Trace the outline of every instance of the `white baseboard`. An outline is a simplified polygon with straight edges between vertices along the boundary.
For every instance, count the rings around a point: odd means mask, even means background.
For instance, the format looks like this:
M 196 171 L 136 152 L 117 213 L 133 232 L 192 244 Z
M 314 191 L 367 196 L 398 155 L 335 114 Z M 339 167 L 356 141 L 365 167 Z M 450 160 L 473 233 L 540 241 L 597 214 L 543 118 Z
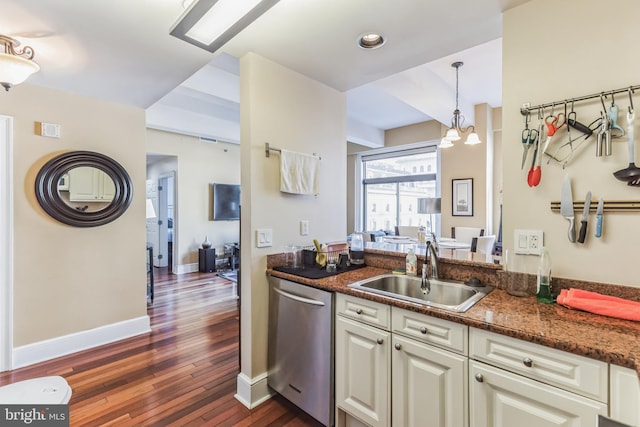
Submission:
M 136 318 L 88 330 L 67 335 L 14 348 L 13 353 L 13 369 L 19 368 L 69 354 L 88 349 L 141 334 L 151 332 L 149 315 Z
M 267 374 L 265 373 L 251 379 L 242 373 L 239 373 L 237 379 L 237 392 L 234 397 L 250 410 L 271 398 L 274 394 L 268 386 L 267 383 Z
M 176 269 L 175 268 L 174 273 L 179 275 L 188 273 L 197 272 L 199 271 L 199 264 L 197 263 L 193 263 L 189 264 L 186 264 L 178 265 Z

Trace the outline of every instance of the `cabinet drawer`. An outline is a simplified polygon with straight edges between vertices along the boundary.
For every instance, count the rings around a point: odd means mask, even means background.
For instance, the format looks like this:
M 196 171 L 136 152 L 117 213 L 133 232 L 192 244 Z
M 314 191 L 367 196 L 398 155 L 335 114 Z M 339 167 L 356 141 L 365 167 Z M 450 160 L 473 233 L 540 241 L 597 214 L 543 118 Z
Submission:
M 544 382 L 601 402 L 607 403 L 608 389 L 608 365 L 603 362 L 540 345 L 477 329 L 471 327 L 470 334 L 470 357 L 510 371 L 518 373 L 529 378 Z
M 360 298 L 338 293 L 336 296 L 336 314 L 348 317 L 386 330 L 390 330 L 390 306 Z
M 431 344 L 466 355 L 468 354 L 468 327 L 464 325 L 414 312 L 396 307 L 392 307 L 392 331 L 420 341 Z

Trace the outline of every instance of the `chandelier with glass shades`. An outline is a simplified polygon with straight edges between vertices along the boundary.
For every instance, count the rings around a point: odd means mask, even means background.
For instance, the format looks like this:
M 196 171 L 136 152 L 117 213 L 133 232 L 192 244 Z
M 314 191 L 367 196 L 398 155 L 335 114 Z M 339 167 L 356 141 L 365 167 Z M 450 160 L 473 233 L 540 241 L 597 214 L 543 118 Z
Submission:
M 459 61 L 450 65 L 456 69 L 456 107 L 454 111 L 451 126 L 447 131 L 445 135 L 442 139 L 439 147 L 443 148 L 452 147 L 454 141 L 457 141 L 461 139 L 461 134 L 465 133 L 471 130 L 471 132 L 467 137 L 465 144 L 472 145 L 481 143 L 473 125 L 462 127 L 464 123 L 464 116 L 461 116 L 458 106 L 458 77 L 459 69 L 463 64 L 463 62 Z

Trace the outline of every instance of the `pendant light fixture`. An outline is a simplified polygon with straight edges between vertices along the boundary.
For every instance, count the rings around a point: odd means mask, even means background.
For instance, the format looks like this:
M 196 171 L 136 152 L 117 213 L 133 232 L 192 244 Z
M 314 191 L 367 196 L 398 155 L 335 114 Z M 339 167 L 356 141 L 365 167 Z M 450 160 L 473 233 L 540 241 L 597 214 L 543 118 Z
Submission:
M 13 86 L 22 83 L 32 74 L 38 71 L 41 68 L 32 60 L 34 56 L 34 50 L 29 46 L 25 46 L 21 49 L 18 49 L 20 42 L 10 37 L 0 34 L 0 46 L 4 45 L 3 53 L 0 53 L 0 84 L 7 91 Z
M 450 65 L 456 69 L 456 107 L 454 111 L 451 126 L 447 131 L 445 135 L 442 139 L 439 147 L 443 148 L 452 147 L 453 145 L 453 141 L 457 141 L 461 139 L 461 134 L 465 133 L 471 130 L 471 132 L 468 136 L 464 144 L 473 145 L 481 143 L 473 125 L 462 127 L 464 123 L 464 116 L 461 116 L 458 106 L 458 77 L 459 69 L 463 64 L 463 62 L 459 61 Z

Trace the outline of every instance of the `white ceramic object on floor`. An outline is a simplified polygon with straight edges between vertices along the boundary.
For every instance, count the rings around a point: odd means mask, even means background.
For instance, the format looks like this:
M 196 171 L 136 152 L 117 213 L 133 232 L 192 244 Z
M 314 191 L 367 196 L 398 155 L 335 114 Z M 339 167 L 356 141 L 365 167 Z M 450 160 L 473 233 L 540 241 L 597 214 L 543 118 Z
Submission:
M 71 397 L 72 391 L 66 380 L 60 376 L 48 376 L 21 381 L 0 387 L 0 404 L 67 404 Z

